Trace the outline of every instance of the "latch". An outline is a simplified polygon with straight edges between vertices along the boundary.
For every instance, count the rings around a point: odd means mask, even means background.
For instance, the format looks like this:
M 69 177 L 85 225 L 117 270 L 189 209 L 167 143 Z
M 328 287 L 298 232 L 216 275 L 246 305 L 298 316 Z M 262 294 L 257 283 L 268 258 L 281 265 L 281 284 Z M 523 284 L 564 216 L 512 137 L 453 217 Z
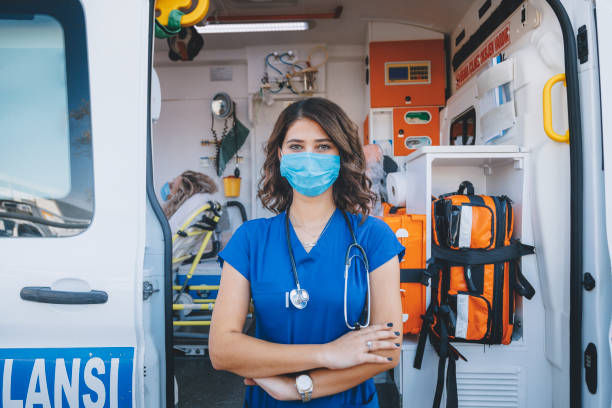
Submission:
M 580 64 L 583 64 L 588 61 L 588 46 L 587 29 L 585 25 L 579 27 L 577 37 L 577 51 Z
M 147 300 L 151 297 L 153 293 L 158 292 L 159 292 L 159 289 L 155 289 L 152 283 L 148 281 L 144 281 L 143 284 L 143 300 Z

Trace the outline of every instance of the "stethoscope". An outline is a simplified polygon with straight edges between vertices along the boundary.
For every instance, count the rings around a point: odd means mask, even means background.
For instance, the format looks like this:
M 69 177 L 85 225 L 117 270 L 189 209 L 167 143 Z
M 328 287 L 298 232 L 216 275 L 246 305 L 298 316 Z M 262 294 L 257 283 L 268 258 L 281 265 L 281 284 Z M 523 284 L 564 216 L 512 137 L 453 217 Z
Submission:
M 341 211 L 352 236 L 353 242 L 348 247 L 345 254 L 344 289 L 344 317 L 346 326 L 352 330 L 358 330 L 369 326 L 370 322 L 370 292 L 369 265 L 366 253 L 362 246 L 357 243 L 356 236 L 345 212 Z M 358 321 L 351 325 L 348 320 L 347 292 L 348 274 L 352 261 L 358 254 L 351 255 L 351 250 L 354 248 L 360 252 L 365 268 L 367 285 L 367 303 L 362 311 L 361 316 L 366 315 L 365 324 Z M 294 257 L 291 242 L 289 228 L 289 212 L 287 209 L 286 216 L 286 239 L 293 273 L 296 287 L 290 291 L 289 298 L 293 306 L 299 309 L 305 309 L 310 298 L 306 289 L 301 288 Z

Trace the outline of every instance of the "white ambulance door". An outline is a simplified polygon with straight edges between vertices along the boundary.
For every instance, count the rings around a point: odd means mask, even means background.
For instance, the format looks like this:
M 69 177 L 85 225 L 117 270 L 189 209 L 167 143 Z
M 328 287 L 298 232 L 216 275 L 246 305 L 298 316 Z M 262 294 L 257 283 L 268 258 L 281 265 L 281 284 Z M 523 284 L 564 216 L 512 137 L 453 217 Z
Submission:
M 104 39 L 103 34 L 114 27 L 100 8 L 106 7 L 109 16 L 139 8 L 128 4 L 125 11 L 114 10 L 107 2 L 85 9 L 79 0 L 33 0 L 14 2 L 0 0 L 0 407 L 7 408 L 111 408 L 139 406 L 137 387 L 141 380 L 142 267 L 144 248 L 146 129 L 146 61 L 139 65 L 140 53 L 133 52 L 132 60 L 120 60 L 131 50 L 122 50 L 112 35 Z M 122 31 L 136 32 L 142 28 L 136 23 Z M 147 22 L 148 7 L 145 2 L 143 22 Z M 141 37 L 146 39 L 146 25 Z M 122 70 L 126 79 L 116 74 Z

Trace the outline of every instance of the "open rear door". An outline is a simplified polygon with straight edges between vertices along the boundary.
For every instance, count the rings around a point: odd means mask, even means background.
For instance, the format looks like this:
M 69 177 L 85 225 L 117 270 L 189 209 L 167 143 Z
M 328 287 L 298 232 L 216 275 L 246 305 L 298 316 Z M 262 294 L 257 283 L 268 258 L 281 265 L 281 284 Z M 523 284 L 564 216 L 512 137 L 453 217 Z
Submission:
M 0 408 L 38 407 L 140 407 L 138 389 L 141 376 L 142 267 L 144 250 L 146 113 L 146 74 L 146 61 L 138 65 L 138 59 L 148 51 L 133 52 L 132 61 L 120 60 L 130 56 L 128 47 L 113 47 L 119 37 L 142 29 L 138 24 L 116 33 L 109 32 L 111 20 L 120 11 L 105 3 L 83 5 L 77 0 L 0 2 L 0 283 Z M 123 12 L 136 18 L 142 10 L 142 24 L 147 23 L 148 3 L 127 5 Z

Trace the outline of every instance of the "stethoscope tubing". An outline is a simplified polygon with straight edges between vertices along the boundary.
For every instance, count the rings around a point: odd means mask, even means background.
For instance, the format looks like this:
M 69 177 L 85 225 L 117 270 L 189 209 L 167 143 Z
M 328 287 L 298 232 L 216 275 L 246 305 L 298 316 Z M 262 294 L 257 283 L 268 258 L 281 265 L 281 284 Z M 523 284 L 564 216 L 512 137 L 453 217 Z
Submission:
M 344 317 L 346 326 L 351 330 L 358 330 L 369 326 L 370 322 L 370 312 L 371 300 L 368 258 L 364 249 L 361 245 L 357 243 L 356 237 L 347 215 L 345 211 L 341 211 L 351 234 L 353 241 L 348 247 L 345 254 L 344 290 Z M 352 259 L 358 255 L 350 255 L 353 248 L 357 249 L 361 254 L 364 264 L 366 272 L 367 290 L 366 322 L 362 325 L 357 321 L 356 325 L 351 325 L 348 320 L 348 271 L 350 267 Z M 289 211 L 287 208 L 286 213 L 286 237 L 292 270 L 298 293 L 300 293 L 301 289 L 292 247 L 291 242 L 289 228 Z

